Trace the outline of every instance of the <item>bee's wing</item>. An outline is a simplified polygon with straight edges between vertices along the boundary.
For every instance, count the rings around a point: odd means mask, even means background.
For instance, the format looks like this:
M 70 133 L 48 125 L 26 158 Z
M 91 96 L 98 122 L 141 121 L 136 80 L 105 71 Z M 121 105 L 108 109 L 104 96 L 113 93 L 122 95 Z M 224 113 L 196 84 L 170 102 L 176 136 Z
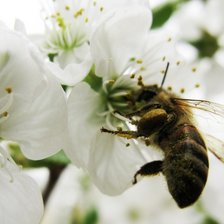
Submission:
M 220 161 L 224 162 L 224 142 L 217 138 L 213 136 L 209 135 L 205 135 L 206 139 L 206 144 L 208 148 Z
M 224 162 L 224 105 L 204 100 L 182 99 L 177 99 L 175 98 L 174 100 L 176 104 L 181 106 L 182 107 L 191 108 L 193 112 L 193 116 L 197 123 L 199 130 L 203 132 L 205 137 L 206 144 L 208 148 L 220 161 Z

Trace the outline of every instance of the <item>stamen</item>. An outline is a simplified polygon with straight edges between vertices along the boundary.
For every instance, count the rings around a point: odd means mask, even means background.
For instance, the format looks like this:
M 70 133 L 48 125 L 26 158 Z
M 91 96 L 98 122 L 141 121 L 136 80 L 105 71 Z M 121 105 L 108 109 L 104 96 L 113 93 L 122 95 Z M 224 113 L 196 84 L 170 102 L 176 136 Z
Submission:
M 1 99 L 0 100 L 0 115 L 6 116 L 5 115 L 7 114 L 4 114 L 10 107 L 12 105 L 13 99 L 12 89 L 9 87 L 6 88 L 7 95 L 5 96 Z
M 107 115 L 105 121 L 106 119 L 106 124 L 109 129 L 113 130 L 116 128 L 112 125 L 111 120 L 111 114 L 109 114 Z
M 74 16 L 76 18 L 78 18 L 80 15 L 81 17 L 84 11 L 84 8 L 79 9 L 76 13 L 75 11 Z
M 114 98 L 119 97 L 127 96 L 131 93 L 130 92 L 123 90 L 125 91 L 121 91 L 110 94 L 110 97 Z
M 110 113 L 109 111 L 106 111 L 102 112 L 98 112 L 97 115 L 99 116 L 103 116 L 101 117 L 106 116 Z
M 10 87 L 6 87 L 5 89 L 8 94 L 10 94 L 12 92 L 12 88 Z
M 114 109 L 110 102 L 107 102 L 107 107 L 110 113 L 113 113 L 114 111 Z
M 113 115 L 114 116 L 120 120 L 126 122 L 130 122 L 130 119 L 126 118 L 126 117 L 121 115 L 120 113 L 114 112 Z
M 137 64 L 142 64 L 144 62 L 140 59 L 139 59 L 137 60 L 136 61 Z
M 65 8 L 67 11 L 70 10 L 70 6 L 68 5 L 66 5 Z
M 195 85 L 195 88 L 199 88 L 200 86 L 199 82 L 198 84 L 197 82 Z
M 114 102 L 112 103 L 115 108 L 127 108 L 129 106 L 128 102 Z
M 182 95 L 185 91 L 185 89 L 183 88 L 182 89 L 181 87 L 180 92 Z

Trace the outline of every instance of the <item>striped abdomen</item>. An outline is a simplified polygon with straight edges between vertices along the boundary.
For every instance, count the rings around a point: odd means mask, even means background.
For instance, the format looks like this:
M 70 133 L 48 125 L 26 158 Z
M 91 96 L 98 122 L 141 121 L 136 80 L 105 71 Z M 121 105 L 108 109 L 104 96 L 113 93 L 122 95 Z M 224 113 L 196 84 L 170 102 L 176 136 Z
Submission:
M 176 127 L 170 134 L 166 134 L 166 136 L 162 136 L 160 143 L 161 146 L 164 150 L 165 154 L 165 158 L 163 164 L 162 171 L 166 178 L 169 190 L 171 194 L 179 206 L 179 207 L 183 208 L 188 206 L 192 204 L 197 200 L 205 186 L 207 178 L 208 172 L 208 167 L 209 167 L 206 147 L 204 142 L 197 129 L 193 126 L 189 124 L 181 124 Z

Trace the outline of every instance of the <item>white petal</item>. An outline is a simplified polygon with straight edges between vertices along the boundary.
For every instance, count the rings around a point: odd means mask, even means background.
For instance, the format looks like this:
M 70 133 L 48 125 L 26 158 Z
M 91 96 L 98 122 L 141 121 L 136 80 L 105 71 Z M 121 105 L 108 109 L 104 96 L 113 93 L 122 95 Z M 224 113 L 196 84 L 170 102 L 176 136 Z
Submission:
M 50 64 L 50 68 L 53 74 L 57 77 L 61 84 L 66 84 L 64 85 L 72 86 L 79 82 L 83 80 L 90 70 L 92 65 L 92 61 L 90 57 L 86 58 L 86 59 L 79 63 L 71 63 L 67 65 L 64 69 L 65 70 L 60 69 L 57 64 L 53 63 Z
M 19 172 L 17 173 L 13 173 L 13 180 L 11 183 L 8 175 L 1 170 L 0 171 L 1 184 L 0 193 L 0 219 L 2 224 L 39 224 L 43 211 L 43 206 L 40 192 L 36 183 L 29 177 Z
M 18 141 L 21 145 L 21 147 L 26 156 L 33 159 L 40 159 L 55 153 L 61 149 L 66 149 L 68 141 L 67 116 L 66 102 L 63 90 L 60 85 L 51 74 L 47 66 L 41 56 L 39 51 L 26 38 L 19 34 L 5 29 L 0 29 L 0 52 L 8 55 L 8 60 L 2 68 L 0 72 L 0 84 L 1 90 L 0 97 L 4 97 L 6 93 L 6 88 L 11 88 L 13 96 L 13 101 L 8 111 L 9 118 L 1 124 L 0 131 L 0 136 L 8 140 Z
M 33 179 L 26 175 L 21 172 L 5 150 L 1 146 L 1 159 L 4 158 L 4 163 L 0 170 L 0 186 L 1 184 L 0 193 L 0 219 L 2 224 L 28 224 L 32 223 L 35 224 L 39 224 L 41 218 L 43 214 L 43 203 L 41 194 L 40 190 L 38 186 Z
M 88 84 L 84 83 L 78 83 L 72 90 L 70 94 L 68 99 L 68 103 L 69 123 L 70 135 L 72 142 L 73 147 L 70 153 L 70 157 L 78 166 L 86 167 L 89 158 L 89 154 L 91 142 L 93 137 L 96 133 L 102 127 L 103 119 L 96 115 L 101 111 L 101 99 L 99 95 L 90 88 Z
M 224 78 L 223 74 L 224 70 L 224 67 L 221 66 L 213 60 L 210 60 L 209 66 L 207 71 L 203 73 L 203 81 L 204 81 L 203 85 L 206 88 L 205 99 L 215 101 L 219 102 L 217 101 L 217 96 L 223 94 L 223 86 L 218 84 L 220 83 L 224 83 Z M 222 102 L 220 99 L 220 103 L 224 104 L 223 96 L 222 98 Z
M 143 67 L 144 69 L 138 71 L 136 75 L 141 75 L 143 78 L 143 83 L 149 85 L 153 85 L 157 84 L 159 86 L 161 85 L 168 62 L 169 62 L 169 66 L 167 72 L 163 88 L 171 90 L 176 94 L 178 94 L 182 97 L 193 98 L 201 98 L 204 91 L 202 88 L 202 83 L 204 67 L 202 63 L 195 62 L 190 64 L 185 62 L 182 56 L 179 55 L 175 48 L 173 38 L 168 36 L 166 32 L 160 32 L 151 32 L 148 37 L 148 43 L 145 47 L 145 53 L 143 58 L 143 62 L 140 66 L 140 68 Z
M 20 108 L 25 105 L 16 105 L 11 112 L 11 117 L 1 125 L 2 130 L 1 135 L 6 138 L 11 140 L 18 141 L 24 154 L 29 158 L 34 159 L 41 159 L 56 153 L 57 152 L 62 149 L 67 150 L 68 146 L 68 136 L 67 117 L 67 113 L 65 99 L 62 88 L 60 86 L 52 76 L 48 76 L 48 80 L 44 80 L 37 88 L 34 94 L 34 100 L 28 104 L 25 108 Z
M 109 19 L 100 26 L 93 35 L 91 42 L 91 50 L 95 64 L 96 68 L 96 74 L 103 77 L 107 79 L 111 79 L 115 75 L 120 74 L 125 68 L 125 67 L 131 58 L 136 56 L 142 49 L 145 38 L 151 23 L 151 16 L 150 12 L 147 8 L 143 7 L 128 7 L 118 11 Z
M 142 165 L 146 163 L 146 159 L 140 150 L 135 144 L 134 141 L 129 141 L 119 137 L 108 134 L 102 133 L 98 133 L 96 140 L 92 145 L 91 154 L 89 164 L 89 171 L 93 181 L 102 192 L 110 195 L 114 195 L 122 193 L 125 190 L 132 185 L 133 178 L 136 172 Z M 126 143 L 130 144 L 127 148 Z
M 223 177 L 223 173 L 224 169 L 223 165 L 217 158 L 210 154 L 210 163 L 209 174 L 207 184 L 201 198 L 201 202 L 205 210 L 210 216 L 215 218 L 217 221 L 217 223 L 222 223 L 224 216 L 223 212 L 221 212 L 220 208 L 224 207 L 224 202 L 223 197 L 221 197 L 224 185 Z
M 22 33 L 26 35 L 26 31 L 25 24 L 23 23 L 24 22 L 19 19 L 16 19 L 15 21 L 14 28 L 15 30 Z
M 86 60 L 88 59 L 89 55 L 89 45 L 87 44 L 83 44 L 79 47 L 77 47 L 73 49 L 68 50 L 63 52 L 58 56 L 56 57 L 54 61 L 59 63 L 62 68 L 64 68 L 68 65 L 74 63 L 81 63 Z M 74 73 L 73 75 L 75 75 Z

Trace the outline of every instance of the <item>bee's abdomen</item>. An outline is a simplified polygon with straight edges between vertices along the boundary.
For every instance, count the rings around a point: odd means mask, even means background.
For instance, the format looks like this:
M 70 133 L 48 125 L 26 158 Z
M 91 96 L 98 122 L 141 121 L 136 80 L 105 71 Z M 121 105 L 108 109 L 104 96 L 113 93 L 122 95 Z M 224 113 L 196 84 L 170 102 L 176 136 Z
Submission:
M 208 170 L 208 160 L 206 147 L 204 142 L 202 138 L 197 130 L 194 126 L 186 124 L 182 124 L 175 129 L 172 134 L 166 136 L 165 141 L 169 139 L 170 144 L 165 147 L 165 159 L 163 165 L 163 172 L 167 180 L 169 190 L 171 194 L 179 206 L 179 207 L 183 208 L 188 206 L 192 204 L 197 200 L 201 193 L 204 188 L 205 184 L 207 180 Z

